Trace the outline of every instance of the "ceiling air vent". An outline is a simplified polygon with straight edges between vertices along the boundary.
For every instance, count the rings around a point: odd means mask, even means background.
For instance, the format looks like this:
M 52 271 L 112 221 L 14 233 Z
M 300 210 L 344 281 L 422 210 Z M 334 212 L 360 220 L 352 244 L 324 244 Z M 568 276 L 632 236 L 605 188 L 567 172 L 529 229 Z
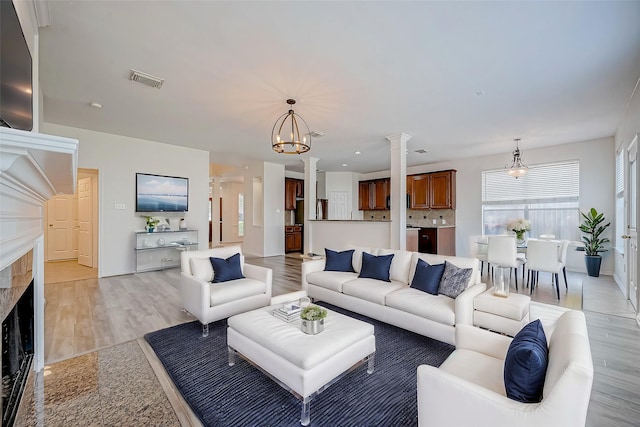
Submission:
M 413 152 L 421 154 L 426 154 L 430 153 L 430 150 L 426 149 L 418 149 Z
M 318 131 L 311 131 L 310 134 L 313 138 L 319 138 L 325 135 L 325 133 Z
M 164 79 L 159 78 L 154 76 L 137 70 L 131 69 L 130 80 L 141 83 L 154 88 L 160 89 L 163 85 Z

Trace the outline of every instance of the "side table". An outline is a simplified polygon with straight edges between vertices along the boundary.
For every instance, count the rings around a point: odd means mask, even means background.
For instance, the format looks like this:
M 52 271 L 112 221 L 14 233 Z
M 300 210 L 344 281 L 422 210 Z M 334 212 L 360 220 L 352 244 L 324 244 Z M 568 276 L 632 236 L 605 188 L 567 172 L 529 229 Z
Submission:
M 529 321 L 529 312 L 530 296 L 513 293 L 506 297 L 493 296 L 493 289 L 491 288 L 486 291 L 474 299 L 474 325 L 496 332 L 511 336 L 515 336 Z

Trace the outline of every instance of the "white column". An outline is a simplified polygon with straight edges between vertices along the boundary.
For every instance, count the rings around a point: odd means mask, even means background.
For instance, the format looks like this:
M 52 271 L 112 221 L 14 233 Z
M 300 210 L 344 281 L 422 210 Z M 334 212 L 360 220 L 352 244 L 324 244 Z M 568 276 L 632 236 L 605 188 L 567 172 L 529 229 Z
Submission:
M 391 228 L 390 235 L 391 249 L 406 250 L 406 156 L 407 152 L 406 145 L 411 136 L 403 133 L 387 136 L 386 138 L 390 143 L 391 173 L 390 180 L 391 184 L 390 193 L 390 208 Z
M 34 371 L 38 372 L 44 368 L 44 309 L 45 305 L 44 288 L 44 261 L 45 255 L 44 236 L 43 234 L 34 242 L 33 255 L 33 278 L 34 282 L 33 286 L 34 302 L 34 352 L 33 367 Z
M 220 243 L 220 194 L 221 177 L 213 177 L 210 183 L 212 203 L 211 222 L 212 233 L 211 242 L 212 247 L 217 247 Z
M 305 209 L 304 216 L 305 220 L 315 220 L 317 219 L 316 174 L 318 158 L 312 157 L 304 158 L 305 169 L 304 190 L 304 211 Z M 306 223 L 303 228 L 303 253 L 311 253 L 312 241 L 311 227 Z

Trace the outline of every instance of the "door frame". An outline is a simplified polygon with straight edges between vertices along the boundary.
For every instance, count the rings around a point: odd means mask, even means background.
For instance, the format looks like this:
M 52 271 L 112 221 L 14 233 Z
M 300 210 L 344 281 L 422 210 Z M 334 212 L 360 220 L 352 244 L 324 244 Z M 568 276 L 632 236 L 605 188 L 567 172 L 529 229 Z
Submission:
M 640 160 L 638 153 L 639 134 L 636 134 L 629 144 L 623 148 L 625 153 L 624 160 L 624 174 L 625 186 L 624 190 L 625 208 L 625 254 L 624 258 L 625 270 L 625 288 L 627 296 L 636 312 L 636 319 L 640 324 L 640 290 L 638 290 L 637 264 L 638 264 L 637 256 L 633 257 L 632 245 L 635 245 L 637 252 L 637 227 L 640 222 L 640 216 L 638 210 L 638 196 L 637 192 L 640 187 L 640 172 L 638 167 Z M 631 227 L 631 221 L 633 213 L 632 208 L 632 189 L 636 191 L 635 220 L 635 227 Z M 632 183 L 631 169 L 629 166 L 633 157 L 635 157 L 635 164 L 636 172 L 635 183 Z M 632 283 L 635 283 L 635 293 L 632 289 Z

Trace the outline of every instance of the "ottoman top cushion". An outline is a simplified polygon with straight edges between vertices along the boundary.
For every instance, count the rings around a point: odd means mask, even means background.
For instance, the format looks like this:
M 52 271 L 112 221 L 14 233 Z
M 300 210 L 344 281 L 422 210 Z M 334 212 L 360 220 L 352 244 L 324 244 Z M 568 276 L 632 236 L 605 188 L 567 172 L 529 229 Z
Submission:
M 310 335 L 301 331 L 301 319 L 288 323 L 270 314 L 278 306 L 271 306 L 232 316 L 228 320 L 228 327 L 243 335 L 302 369 L 310 369 L 367 337 L 374 334 L 374 328 L 371 324 L 328 310 L 328 314 L 324 321 L 324 331 L 315 335 Z

